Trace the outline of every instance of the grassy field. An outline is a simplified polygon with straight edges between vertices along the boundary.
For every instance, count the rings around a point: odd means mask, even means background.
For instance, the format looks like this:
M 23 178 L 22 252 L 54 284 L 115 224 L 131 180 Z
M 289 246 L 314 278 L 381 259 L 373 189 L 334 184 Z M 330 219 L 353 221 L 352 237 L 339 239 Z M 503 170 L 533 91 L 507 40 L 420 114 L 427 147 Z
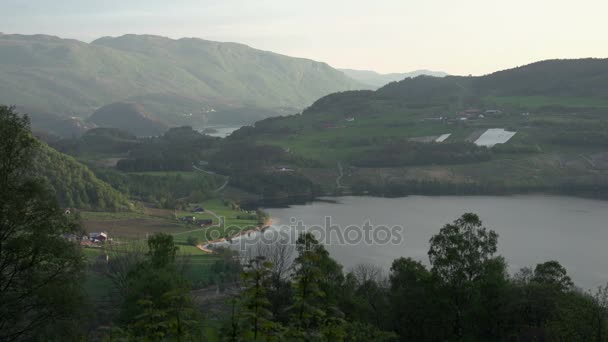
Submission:
M 226 205 L 219 199 L 213 199 L 199 204 L 207 211 L 204 213 L 180 212 L 177 217 L 190 216 L 195 216 L 197 220 L 204 219 L 212 219 L 214 226 L 183 234 L 178 234 L 175 238 L 177 243 L 185 243 L 188 237 L 192 236 L 196 238 L 202 243 L 210 239 L 226 237 L 237 232 L 255 228 L 258 220 L 237 218 L 240 217 L 252 215 L 256 213 L 247 213 L 230 207 Z M 218 216 L 222 221 L 218 220 Z M 197 205 L 193 205 L 195 208 Z
M 223 218 L 225 225 L 221 227 L 202 228 L 197 225 L 190 225 L 179 222 L 175 217 L 194 216 L 200 219 L 212 218 L 215 225 L 219 224 L 217 217 L 208 212 L 204 213 L 194 213 L 187 211 L 172 211 L 168 210 L 147 208 L 144 213 L 121 213 L 81 212 L 85 227 L 89 232 L 92 227 L 98 231 L 105 230 L 114 241 L 126 243 L 124 248 L 129 248 L 129 243 L 134 243 L 138 240 L 144 243 L 146 234 L 161 232 L 172 234 L 179 249 L 178 256 L 186 265 L 186 276 L 192 283 L 193 288 L 199 288 L 214 283 L 218 275 L 213 272 L 213 266 L 220 258 L 215 255 L 204 252 L 198 248 L 187 243 L 188 237 L 194 236 L 202 243 L 209 237 L 204 233 L 209 229 L 217 229 L 219 234 L 225 234 L 228 227 L 232 227 L 236 230 L 243 230 L 252 228 L 256 226 L 258 220 L 246 220 L 238 219 L 237 216 L 246 214 L 241 211 L 227 206 L 219 199 L 215 199 L 201 203 L 192 204 L 192 208 L 200 206 Z M 111 285 L 107 279 L 100 274 L 90 270 L 87 274 L 85 289 L 90 296 L 106 296 Z M 89 264 L 94 265 L 98 256 L 107 253 L 106 248 L 83 248 L 83 252 Z
M 521 96 L 517 97 L 486 97 L 477 107 L 484 115 L 477 114 L 464 121 L 459 120 L 458 112 L 468 107 L 422 107 L 418 109 L 385 106 L 378 102 L 368 103 L 366 110 L 353 115 L 355 121 L 346 121 L 347 114 L 330 110 L 288 117 L 269 122 L 252 139 L 259 145 L 271 145 L 287 148 L 293 157 L 317 162 L 319 166 L 293 165 L 296 169 L 330 193 L 335 189 L 338 161 L 347 172 L 342 180 L 346 190 L 367 181 L 377 184 L 397 183 L 410 180 L 464 184 L 490 184 L 519 191 L 561 187 L 561 183 L 578 184 L 587 187 L 593 184 L 606 184 L 608 169 L 601 157 L 608 150 L 608 128 L 601 108 L 608 108 L 608 100 L 600 99 L 560 97 Z M 413 138 L 437 136 L 448 133 L 452 134 L 444 143 L 472 141 L 489 128 L 501 128 L 518 133 L 501 148 L 491 150 L 491 160 L 448 165 L 437 164 L 376 168 L 355 168 L 353 162 L 362 155 L 375 151 L 380 146 L 397 141 L 407 141 Z M 501 114 L 483 113 L 487 108 L 502 110 Z M 449 120 L 437 120 L 441 116 Z
M 186 244 L 188 237 L 196 237 L 201 244 L 211 238 L 225 237 L 229 234 L 233 234 L 240 231 L 251 229 L 257 226 L 257 219 L 248 218 L 256 214 L 252 212 L 247 212 L 229 206 L 219 199 L 213 199 L 199 203 L 194 203 L 190 205 L 191 210 L 200 206 L 206 210 L 202 213 L 195 213 L 190 210 L 173 211 L 165 209 L 145 208 L 142 213 L 132 212 L 81 212 L 85 230 L 89 232 L 95 232 L 104 231 L 108 233 L 109 237 L 118 242 L 123 241 L 143 240 L 151 234 L 162 232 L 174 235 L 176 241 L 182 250 L 194 255 L 206 254 L 197 248 Z M 202 227 L 197 224 L 186 224 L 179 219 L 185 216 L 194 216 L 198 220 L 211 219 L 213 223 L 210 227 Z

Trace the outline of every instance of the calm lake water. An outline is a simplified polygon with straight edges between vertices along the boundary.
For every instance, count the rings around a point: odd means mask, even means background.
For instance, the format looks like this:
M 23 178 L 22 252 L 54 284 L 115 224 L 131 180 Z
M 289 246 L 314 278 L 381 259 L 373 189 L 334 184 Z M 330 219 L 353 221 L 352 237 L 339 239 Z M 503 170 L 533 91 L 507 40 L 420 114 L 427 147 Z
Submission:
M 397 244 L 360 243 L 351 245 L 332 243 L 326 245 L 331 255 L 348 269 L 360 263 L 372 263 L 388 269 L 393 259 L 403 256 L 415 258 L 428 264 L 427 254 L 430 237 L 438 232 L 443 225 L 454 220 L 466 212 L 473 212 L 479 215 L 485 226 L 499 233 L 499 254 L 506 258 L 512 272 L 522 267 L 535 265 L 546 260 L 557 260 L 565 266 L 577 285 L 587 290 L 608 282 L 608 202 L 568 197 L 538 196 L 502 197 L 485 196 L 465 197 L 437 197 L 415 196 L 403 198 L 348 197 L 334 198 L 336 203 L 318 202 L 281 209 L 268 209 L 274 220 L 272 229 L 287 231 L 293 217 L 308 226 L 324 224 L 325 217 L 331 217 L 333 223 L 343 228 L 352 225 L 363 225 L 368 219 L 373 226 L 383 225 L 388 226 L 401 225 L 405 228 L 402 242 Z
M 229 127 L 219 126 L 210 126 L 206 128 L 210 128 L 215 130 L 215 132 L 211 133 L 204 133 L 210 136 L 224 138 L 228 136 L 240 128 L 242 127 L 240 126 L 233 126 Z

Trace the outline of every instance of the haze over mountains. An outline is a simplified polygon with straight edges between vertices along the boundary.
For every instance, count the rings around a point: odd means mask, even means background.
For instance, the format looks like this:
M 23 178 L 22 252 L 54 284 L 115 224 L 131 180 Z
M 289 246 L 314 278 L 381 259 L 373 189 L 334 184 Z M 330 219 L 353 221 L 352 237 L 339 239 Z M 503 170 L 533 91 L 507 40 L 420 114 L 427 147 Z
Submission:
M 12 35 L 0 35 L 0 103 L 14 104 L 31 113 L 55 114 L 61 117 L 87 118 L 98 108 L 118 101 L 139 103 L 154 117 L 170 125 L 190 124 L 195 126 L 210 123 L 246 124 L 268 116 L 299 111 L 323 96 L 336 91 L 369 88 L 324 63 L 257 50 L 241 44 L 213 42 L 194 38 L 173 39 L 147 35 L 127 35 L 115 38 L 103 37 L 90 43 L 44 35 Z
M 368 70 L 342 69 L 338 69 L 349 77 L 363 83 L 375 88 L 379 88 L 389 83 L 402 80 L 406 78 L 412 78 L 423 75 L 438 77 L 444 77 L 449 75 L 447 73 L 440 71 L 434 71 L 422 69 L 403 73 L 394 73 L 382 74 L 374 71 Z

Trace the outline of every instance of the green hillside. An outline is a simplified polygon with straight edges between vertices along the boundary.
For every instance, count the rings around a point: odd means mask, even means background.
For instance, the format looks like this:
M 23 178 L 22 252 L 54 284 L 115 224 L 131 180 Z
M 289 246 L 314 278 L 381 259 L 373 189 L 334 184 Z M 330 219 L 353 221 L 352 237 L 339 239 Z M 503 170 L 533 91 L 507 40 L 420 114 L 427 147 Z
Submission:
M 161 134 L 169 128 L 166 125 L 150 116 L 141 105 L 133 103 L 112 103 L 101 108 L 94 112 L 92 116 L 87 121 L 100 127 L 115 128 L 121 129 L 132 133 L 139 136 L 156 136 Z
M 112 211 L 123 210 L 132 210 L 131 205 L 125 196 L 106 183 L 97 178 L 86 166 L 80 163 L 73 158 L 57 151 L 42 142 L 35 159 L 35 163 L 32 170 L 36 176 L 44 178 L 55 193 L 61 206 L 86 209 Z
M 300 115 L 271 118 L 257 122 L 254 127 L 245 127 L 234 133 L 226 143 L 268 145 L 278 147 L 287 152 L 280 160 L 267 160 L 266 171 L 285 166 L 308 177 L 328 192 L 349 193 L 368 193 L 397 196 L 411 194 L 492 194 L 538 192 L 551 192 L 605 197 L 608 192 L 608 59 L 582 59 L 545 61 L 480 77 L 461 77 L 449 76 L 441 78 L 422 76 L 392 83 L 375 91 L 350 91 L 332 94 L 318 100 Z M 489 128 L 515 133 L 509 141 L 490 147 L 474 144 Z M 448 136 L 441 142 L 434 142 L 443 135 Z
M 197 119 L 203 122 L 210 120 L 219 121 L 224 111 L 233 112 L 242 108 L 241 122 L 249 122 L 277 112 L 292 112 L 305 107 L 320 97 L 333 92 L 365 87 L 325 64 L 305 59 L 289 57 L 254 49 L 241 44 L 212 42 L 193 38 L 175 40 L 156 36 L 128 35 L 116 38 L 101 38 L 89 44 L 74 40 L 42 35 L 0 35 L 0 102 L 17 105 L 31 113 L 43 112 L 86 118 L 100 107 L 118 101 L 139 102 L 155 117 L 169 124 L 190 124 Z M 248 117 L 248 107 L 254 114 Z

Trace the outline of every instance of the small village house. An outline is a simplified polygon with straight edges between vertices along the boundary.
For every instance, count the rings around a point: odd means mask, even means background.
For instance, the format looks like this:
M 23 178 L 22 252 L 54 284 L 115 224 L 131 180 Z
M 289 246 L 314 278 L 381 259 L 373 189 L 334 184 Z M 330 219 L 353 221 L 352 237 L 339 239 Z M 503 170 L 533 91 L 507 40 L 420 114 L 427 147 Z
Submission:
M 106 232 L 96 232 L 94 233 L 90 233 L 89 235 L 89 239 L 94 242 L 103 242 L 107 241 L 108 237 Z
M 201 219 L 203 220 L 199 220 L 200 226 L 203 227 L 209 226 L 213 224 L 213 220 L 211 219 Z
M 182 221 L 188 223 L 196 223 L 197 220 L 195 216 L 185 216 L 179 219 Z

